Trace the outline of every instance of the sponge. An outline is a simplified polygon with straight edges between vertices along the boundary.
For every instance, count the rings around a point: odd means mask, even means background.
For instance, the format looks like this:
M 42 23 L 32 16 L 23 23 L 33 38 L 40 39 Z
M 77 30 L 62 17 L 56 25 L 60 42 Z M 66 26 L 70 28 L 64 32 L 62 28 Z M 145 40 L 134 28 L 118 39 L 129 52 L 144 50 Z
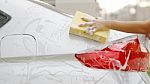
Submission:
M 101 28 L 103 29 L 95 32 L 93 33 L 95 34 L 91 35 L 87 34 L 86 31 L 86 27 L 80 27 L 78 26 L 82 23 L 84 23 L 86 22 L 81 19 L 82 18 L 86 18 L 94 20 L 96 18 L 85 13 L 79 12 L 81 11 L 77 11 L 72 21 L 70 29 L 70 34 L 78 35 L 79 36 L 84 37 L 97 41 L 101 43 L 105 43 L 107 40 L 109 32 L 108 28 Z

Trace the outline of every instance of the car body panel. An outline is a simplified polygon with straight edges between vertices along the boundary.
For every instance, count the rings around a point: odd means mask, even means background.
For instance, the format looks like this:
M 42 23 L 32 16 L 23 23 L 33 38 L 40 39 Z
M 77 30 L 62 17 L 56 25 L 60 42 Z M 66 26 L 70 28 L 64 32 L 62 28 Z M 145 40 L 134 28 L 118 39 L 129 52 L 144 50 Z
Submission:
M 103 45 L 97 42 L 73 35 L 69 35 L 69 26 L 71 21 L 71 17 L 58 12 L 53 7 L 43 4 L 45 3 L 40 3 L 41 5 L 32 2 L 27 0 L 0 0 L 0 9 L 6 13 L 11 16 L 11 20 L 4 25 L 4 26 L 0 28 L 0 45 L 1 43 L 0 50 L 1 59 L 0 62 L 0 84 L 42 84 L 40 83 L 49 84 L 78 84 L 76 83 L 83 84 L 134 84 L 149 84 L 149 79 L 144 79 L 148 77 L 146 73 L 130 72 L 114 71 L 95 69 L 88 68 L 75 59 L 74 53 L 91 48 L 97 46 Z M 114 40 L 113 36 L 114 37 L 118 37 L 120 38 L 129 35 L 124 33 L 118 32 L 118 34 L 112 30 L 109 40 Z M 24 61 L 12 60 L 13 57 L 31 57 L 31 59 Z M 38 61 L 38 56 L 41 57 Z
M 33 3 L 29 1 L 24 0 L 20 0 L 8 1 L 2 0 L 0 4 L 0 6 L 1 10 L 2 10 L 11 16 L 12 18 L 8 23 L 1 28 L 0 35 L 0 39 L 8 35 L 20 34 L 21 37 L 22 35 L 21 34 L 28 34 L 33 36 L 33 43 L 36 44 L 34 40 L 34 37 L 37 43 L 37 51 L 36 55 L 44 55 L 55 54 L 74 53 L 83 50 L 99 45 L 99 43 L 82 38 L 75 36 L 73 36 L 69 35 L 69 27 L 71 20 L 71 18 L 55 11 L 49 9 L 41 6 L 37 4 Z M 27 54 L 31 51 L 27 52 L 25 50 L 27 56 L 31 55 L 35 55 L 33 53 L 29 54 Z M 24 47 L 28 48 L 30 46 L 22 46 L 22 48 Z M 17 53 L 12 55 L 17 56 L 18 56 Z M 13 48 L 16 49 L 20 49 L 18 48 Z M 18 44 L 15 45 L 19 45 L 19 42 Z M 24 4 L 19 4 L 22 3 Z M 20 43 L 23 44 L 25 43 Z

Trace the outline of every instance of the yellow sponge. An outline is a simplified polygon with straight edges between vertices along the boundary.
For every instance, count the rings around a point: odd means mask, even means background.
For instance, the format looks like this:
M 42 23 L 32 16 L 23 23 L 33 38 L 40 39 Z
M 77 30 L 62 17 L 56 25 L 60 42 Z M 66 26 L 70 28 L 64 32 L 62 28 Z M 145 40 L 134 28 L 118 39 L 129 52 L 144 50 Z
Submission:
M 94 34 L 92 35 L 87 34 L 85 31 L 86 31 L 86 27 L 79 27 L 79 24 L 84 23 L 86 22 L 84 21 L 80 18 L 85 18 L 94 19 L 92 20 L 96 19 L 92 16 L 88 15 L 88 14 L 77 11 L 72 21 L 70 29 L 70 34 L 72 34 L 84 37 L 91 39 L 92 39 L 101 43 L 105 43 L 107 39 L 109 31 L 107 28 L 102 28 L 102 30 L 94 32 Z

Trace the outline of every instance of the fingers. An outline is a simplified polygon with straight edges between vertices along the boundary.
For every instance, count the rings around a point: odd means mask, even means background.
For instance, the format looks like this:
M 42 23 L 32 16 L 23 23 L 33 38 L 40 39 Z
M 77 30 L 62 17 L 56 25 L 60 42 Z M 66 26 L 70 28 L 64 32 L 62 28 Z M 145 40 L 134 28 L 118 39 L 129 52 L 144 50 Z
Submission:
M 87 23 L 83 23 L 78 26 L 81 27 L 92 26 L 96 23 L 94 22 L 85 22 Z
M 93 26 L 94 25 L 96 20 L 92 20 L 88 18 L 81 18 L 82 20 L 86 22 L 87 23 L 80 24 L 79 27 L 80 27 Z
M 87 28 L 86 28 L 85 32 L 89 34 L 89 35 L 93 35 L 96 30 L 96 28 L 94 27 L 89 27 Z
M 79 27 L 87 27 L 85 31 L 87 34 L 91 35 L 95 34 L 93 33 L 95 32 L 99 29 L 96 28 L 97 24 L 96 26 L 96 20 L 97 19 L 93 20 L 86 18 L 81 18 L 81 19 L 86 22 L 81 24 L 80 23 Z
M 92 22 L 92 20 L 87 18 L 81 18 L 83 21 L 88 22 Z

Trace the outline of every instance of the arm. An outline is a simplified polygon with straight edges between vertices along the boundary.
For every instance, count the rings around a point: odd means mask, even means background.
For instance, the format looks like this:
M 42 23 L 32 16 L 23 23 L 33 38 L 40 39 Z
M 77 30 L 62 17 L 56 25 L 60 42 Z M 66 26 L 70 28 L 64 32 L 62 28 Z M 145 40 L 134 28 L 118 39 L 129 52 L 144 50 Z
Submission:
M 109 28 L 120 31 L 131 33 L 135 33 L 144 34 L 150 39 L 150 21 L 103 21 L 103 23 L 102 21 L 103 25 Z
M 130 33 L 134 33 L 149 34 L 150 32 L 150 21 L 102 21 L 102 24 L 107 27 L 115 30 L 126 32 Z
M 119 21 L 107 20 L 95 19 L 97 20 L 92 20 L 85 18 L 83 18 L 81 19 L 87 22 L 83 24 L 78 25 L 81 26 L 91 26 L 95 28 L 96 28 L 96 30 L 102 29 L 100 28 L 103 27 L 103 26 L 108 28 L 120 31 L 131 33 L 144 34 L 148 37 L 150 38 L 150 20 L 148 21 Z

